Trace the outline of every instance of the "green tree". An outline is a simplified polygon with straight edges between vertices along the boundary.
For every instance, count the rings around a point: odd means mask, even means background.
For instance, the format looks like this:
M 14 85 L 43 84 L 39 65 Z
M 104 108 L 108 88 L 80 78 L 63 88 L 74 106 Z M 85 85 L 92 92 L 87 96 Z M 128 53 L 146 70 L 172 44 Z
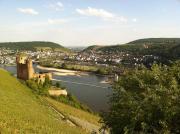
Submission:
M 56 82 L 55 86 L 58 88 L 60 88 L 60 83 L 58 82 Z
M 126 133 L 154 133 L 158 134 L 165 133 L 180 133 L 180 72 L 180 63 L 176 63 L 170 67 L 164 66 L 159 66 L 154 64 L 150 70 L 146 68 L 138 69 L 131 71 L 127 72 L 124 76 L 122 76 L 118 82 L 114 84 L 114 88 L 112 96 L 110 98 L 110 109 L 108 112 L 102 113 L 102 121 L 104 124 L 103 128 L 109 128 L 113 134 Z
M 52 81 L 48 78 L 50 77 L 46 75 L 45 78 L 45 80 L 43 84 L 43 87 L 48 88 L 52 85 Z
M 26 81 L 27 86 L 30 88 L 36 93 L 40 95 L 47 95 L 48 94 L 48 90 L 51 86 L 52 85 L 52 81 L 50 80 L 48 76 L 46 76 L 45 79 L 44 83 L 40 82 L 39 83 L 37 78 L 35 79 L 31 79 Z
M 96 71 L 98 74 L 103 74 L 101 75 L 107 74 L 107 72 L 105 68 L 100 68 Z
M 68 64 L 64 63 L 60 66 L 64 69 L 67 69 L 67 65 Z

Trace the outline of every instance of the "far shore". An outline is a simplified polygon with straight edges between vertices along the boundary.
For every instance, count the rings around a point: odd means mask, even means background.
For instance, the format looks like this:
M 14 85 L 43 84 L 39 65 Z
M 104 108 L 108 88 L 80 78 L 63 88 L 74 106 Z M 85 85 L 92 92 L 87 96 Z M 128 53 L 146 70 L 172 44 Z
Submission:
M 0 64 L 2 66 L 16 66 L 16 64 Z
M 37 68 L 41 70 L 54 71 L 52 72 L 54 75 L 63 76 L 79 76 L 79 77 L 83 75 L 88 75 L 91 73 L 87 72 L 77 71 L 64 69 L 60 69 L 49 67 L 45 67 L 38 65 L 37 64 Z M 99 83 L 105 84 L 109 84 L 112 82 L 108 79 L 102 81 Z

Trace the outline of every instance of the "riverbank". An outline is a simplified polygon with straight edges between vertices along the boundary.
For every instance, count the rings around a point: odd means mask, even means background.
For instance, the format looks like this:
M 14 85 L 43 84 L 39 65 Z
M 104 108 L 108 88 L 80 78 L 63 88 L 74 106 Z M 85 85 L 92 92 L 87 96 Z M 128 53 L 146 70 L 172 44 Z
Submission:
M 45 67 L 53 68 L 64 69 L 76 71 L 78 71 L 92 73 L 97 74 L 95 75 L 110 76 L 114 74 L 113 70 L 113 66 L 109 66 L 107 67 L 99 65 L 86 65 L 74 63 L 65 63 L 55 64 L 43 62 L 40 62 L 39 65 Z
M 0 64 L 0 66 L 16 66 L 16 64 Z
M 70 75 L 71 76 L 75 76 L 88 75 L 88 73 L 87 72 L 77 71 L 64 69 L 60 69 L 48 67 L 44 67 L 39 65 L 37 65 L 37 68 L 41 70 L 51 71 L 55 71 L 51 73 L 53 73 L 53 74 L 61 76 L 66 76 Z
M 75 70 L 61 69 L 49 67 L 45 67 L 43 66 L 37 65 L 37 68 L 41 70 L 50 71 L 54 71 L 52 72 L 54 75 L 61 76 L 77 76 L 79 77 L 92 74 L 92 73 L 95 74 L 92 72 L 76 71 Z M 113 76 L 109 75 L 104 75 L 96 74 L 94 75 L 100 76 L 107 77 L 107 79 L 100 82 L 100 83 L 105 84 L 112 84 L 112 79 L 111 77 Z

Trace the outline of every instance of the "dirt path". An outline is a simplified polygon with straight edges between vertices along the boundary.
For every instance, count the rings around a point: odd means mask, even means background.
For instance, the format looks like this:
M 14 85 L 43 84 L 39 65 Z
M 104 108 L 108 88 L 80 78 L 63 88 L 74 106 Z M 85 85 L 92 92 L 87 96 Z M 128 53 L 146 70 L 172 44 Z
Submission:
M 57 114 L 59 118 L 56 119 L 63 121 L 61 120 L 63 120 L 67 122 L 70 126 L 78 126 L 78 125 L 69 119 L 62 113 L 57 110 L 54 106 L 49 103 L 46 99 L 40 98 L 40 99 L 44 105 L 45 104 L 47 106 Z
M 87 121 L 74 116 L 68 115 L 66 115 L 66 116 L 62 113 L 54 106 L 45 99 L 43 97 L 41 100 L 51 109 L 55 112 L 56 112 L 57 116 L 58 114 L 60 118 L 63 119 L 71 126 L 81 127 L 82 128 L 88 132 L 90 132 L 92 134 L 109 134 L 106 132 L 100 132 L 99 129 L 100 131 L 100 126 L 94 124 Z
M 100 126 L 98 126 L 94 124 L 87 122 L 89 121 L 83 120 L 74 116 L 70 116 L 68 117 L 72 120 L 74 120 L 74 122 L 75 122 L 84 129 L 91 133 L 97 133 L 98 134 L 99 132 Z

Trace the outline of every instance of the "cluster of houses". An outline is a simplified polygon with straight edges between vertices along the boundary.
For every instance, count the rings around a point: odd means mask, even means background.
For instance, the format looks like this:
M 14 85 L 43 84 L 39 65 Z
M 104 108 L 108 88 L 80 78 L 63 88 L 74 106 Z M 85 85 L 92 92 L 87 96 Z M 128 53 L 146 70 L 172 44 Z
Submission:
M 159 57 L 158 56 L 150 55 L 134 55 L 130 53 L 127 52 L 111 53 L 106 54 L 108 53 L 91 52 L 81 52 L 76 55 L 72 55 L 65 58 L 66 60 L 75 61 L 83 63 L 99 64 L 103 65 L 107 65 L 109 64 L 114 65 L 125 64 L 129 64 L 137 66 L 140 65 L 145 62 L 150 60 L 155 61 L 159 59 Z
M 48 51 L 21 51 L 22 52 L 28 55 L 34 59 L 39 60 L 41 58 L 48 59 L 46 58 L 55 57 L 65 57 L 66 55 L 65 53 L 59 52 L 55 52 L 50 50 Z M 0 48 L 0 64 L 16 64 L 16 54 L 20 52 L 20 51 L 18 51 L 17 49 L 17 51 L 4 48 Z
M 17 52 L 16 51 L 7 49 L 5 48 L 0 48 L 0 64 L 15 64 L 16 58 L 13 54 Z
M 71 61 L 76 62 L 81 64 L 100 65 L 110 65 L 108 64 L 115 65 L 124 64 L 133 65 L 137 66 L 148 61 L 155 61 L 159 59 L 159 57 L 152 55 L 134 55 L 130 53 L 126 52 L 111 53 L 107 52 L 104 53 L 92 51 L 88 52 L 82 52 L 71 54 L 68 55 L 68 54 L 61 52 L 54 51 L 50 50 L 46 51 L 23 51 L 23 53 L 25 53 L 31 57 L 35 60 L 39 61 L 40 58 L 45 59 L 50 59 L 55 56 L 55 60 L 52 62 L 61 63 L 63 59 L 64 62 L 69 61 Z M 0 48 L 0 64 L 15 64 L 16 57 L 15 57 L 18 52 L 18 51 L 11 50 L 3 48 Z
M 15 64 L 15 60 L 16 60 L 15 56 L 0 56 L 0 64 Z

